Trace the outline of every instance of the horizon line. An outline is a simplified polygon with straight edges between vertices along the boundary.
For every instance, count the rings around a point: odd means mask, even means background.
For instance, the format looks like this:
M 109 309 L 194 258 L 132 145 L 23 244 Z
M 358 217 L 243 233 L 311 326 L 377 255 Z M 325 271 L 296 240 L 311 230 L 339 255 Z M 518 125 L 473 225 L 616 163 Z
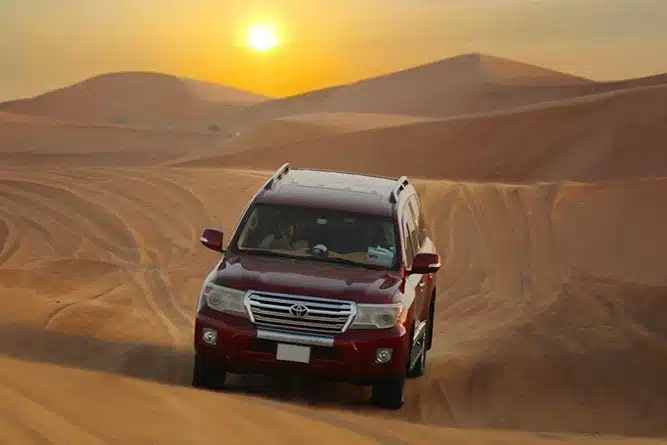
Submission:
M 84 77 L 79 80 L 46 90 L 36 94 L 0 101 L 0 105 L 37 98 L 47 94 L 71 88 L 92 80 L 108 76 L 138 74 L 162 76 L 197 82 L 213 86 L 235 90 L 239 92 L 262 97 L 266 100 L 280 100 L 325 90 L 339 88 L 361 82 L 425 67 L 447 61 L 473 56 L 479 58 L 485 57 L 547 70 L 559 74 L 572 77 L 579 80 L 594 83 L 613 83 L 650 78 L 662 75 L 667 75 L 667 71 L 656 72 L 638 76 L 604 80 L 588 77 L 554 67 L 538 64 L 476 51 L 464 53 L 459 53 L 448 57 L 433 59 L 392 71 L 388 71 L 342 83 L 329 84 L 322 87 L 293 93 L 282 96 L 272 96 L 258 91 L 229 84 L 166 71 L 161 71 L 150 69 L 127 69 L 102 72 Z

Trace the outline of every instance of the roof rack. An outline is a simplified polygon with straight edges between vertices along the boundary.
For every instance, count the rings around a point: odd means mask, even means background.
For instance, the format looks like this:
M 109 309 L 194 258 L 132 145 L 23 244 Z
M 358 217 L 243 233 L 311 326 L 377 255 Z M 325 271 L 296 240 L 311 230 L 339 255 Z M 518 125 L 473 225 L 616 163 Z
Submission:
M 299 170 L 303 171 L 322 172 L 340 174 L 345 174 L 358 176 L 362 176 L 372 178 L 395 180 L 395 177 L 390 176 L 386 176 L 369 173 L 365 173 L 356 171 L 340 170 L 328 169 L 312 168 L 303 168 Z
M 290 169 L 290 163 L 285 163 L 273 174 L 271 178 L 269 178 L 263 187 L 264 190 L 268 190 L 272 188 L 272 186 L 284 176 Z
M 405 176 L 401 176 L 397 181 L 397 183 L 395 187 L 390 193 L 389 198 L 389 202 L 392 203 L 396 203 L 398 200 L 398 196 L 405 188 L 409 183 L 408 178 Z

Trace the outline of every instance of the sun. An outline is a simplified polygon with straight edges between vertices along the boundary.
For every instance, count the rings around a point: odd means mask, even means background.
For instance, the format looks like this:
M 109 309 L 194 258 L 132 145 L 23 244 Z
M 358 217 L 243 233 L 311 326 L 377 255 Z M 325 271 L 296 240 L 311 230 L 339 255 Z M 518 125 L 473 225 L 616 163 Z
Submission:
M 251 27 L 248 31 L 247 44 L 256 51 L 263 52 L 273 48 L 278 44 L 278 40 L 273 28 L 267 25 L 257 24 Z

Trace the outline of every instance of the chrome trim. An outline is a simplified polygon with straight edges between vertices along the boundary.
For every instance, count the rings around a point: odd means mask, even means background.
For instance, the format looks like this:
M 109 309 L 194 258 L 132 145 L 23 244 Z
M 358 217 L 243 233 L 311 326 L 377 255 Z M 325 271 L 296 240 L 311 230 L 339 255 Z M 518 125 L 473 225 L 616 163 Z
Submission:
M 353 322 L 357 313 L 357 305 L 354 301 L 333 299 L 313 296 L 248 290 L 244 299 L 244 305 L 249 316 L 251 322 L 260 328 L 272 330 L 288 331 L 304 335 L 331 335 L 345 332 Z M 289 317 L 288 309 L 291 305 L 299 303 L 303 304 L 308 307 L 309 313 L 303 317 Z M 340 316 L 336 327 L 326 324 L 332 321 L 331 316 Z M 263 316 L 273 318 L 273 320 L 262 320 Z M 275 322 L 275 317 L 280 317 L 282 322 Z M 264 301 L 260 302 L 253 300 L 253 296 Z M 287 311 L 284 315 L 277 311 Z M 343 317 L 347 317 L 343 322 Z
M 413 336 L 413 343 L 423 335 L 424 335 L 424 329 L 425 329 L 427 325 L 427 321 L 425 320 L 419 322 L 416 327 Z
M 265 190 L 270 190 L 276 182 L 283 178 L 290 170 L 290 163 L 284 163 L 281 167 L 277 169 L 274 173 L 265 183 L 262 188 Z
M 393 189 L 391 191 L 389 197 L 389 202 L 393 204 L 397 203 L 399 199 L 398 196 L 410 183 L 406 176 L 401 176 L 396 182 Z
M 333 347 L 334 343 L 334 338 L 330 337 L 307 335 L 284 332 L 273 331 L 271 330 L 257 329 L 257 338 L 260 339 L 281 342 L 293 343 L 305 345 L 329 347 Z
M 411 350 L 409 354 L 410 369 L 413 369 L 416 364 L 418 359 L 420 359 L 422 355 L 426 353 L 426 339 L 422 338 L 425 334 L 425 328 L 427 325 L 427 321 L 425 320 L 419 322 L 416 327 L 414 331 L 412 345 Z M 419 344 L 419 349 L 415 349 L 415 344 Z

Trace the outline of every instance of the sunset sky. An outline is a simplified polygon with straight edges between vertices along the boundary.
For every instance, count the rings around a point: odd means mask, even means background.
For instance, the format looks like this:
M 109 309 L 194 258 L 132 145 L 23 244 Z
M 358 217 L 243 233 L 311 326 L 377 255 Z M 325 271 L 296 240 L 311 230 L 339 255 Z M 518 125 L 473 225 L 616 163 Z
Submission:
M 134 70 L 158 71 L 214 81 L 274 96 L 280 96 L 347 82 L 469 52 L 480 52 L 546 66 L 599 80 L 615 79 L 667 72 L 667 0 L 262 0 L 0 0 L 0 101 L 36 94 L 104 72 Z M 248 29 L 259 22 L 275 26 L 279 46 L 260 53 L 245 46 Z

